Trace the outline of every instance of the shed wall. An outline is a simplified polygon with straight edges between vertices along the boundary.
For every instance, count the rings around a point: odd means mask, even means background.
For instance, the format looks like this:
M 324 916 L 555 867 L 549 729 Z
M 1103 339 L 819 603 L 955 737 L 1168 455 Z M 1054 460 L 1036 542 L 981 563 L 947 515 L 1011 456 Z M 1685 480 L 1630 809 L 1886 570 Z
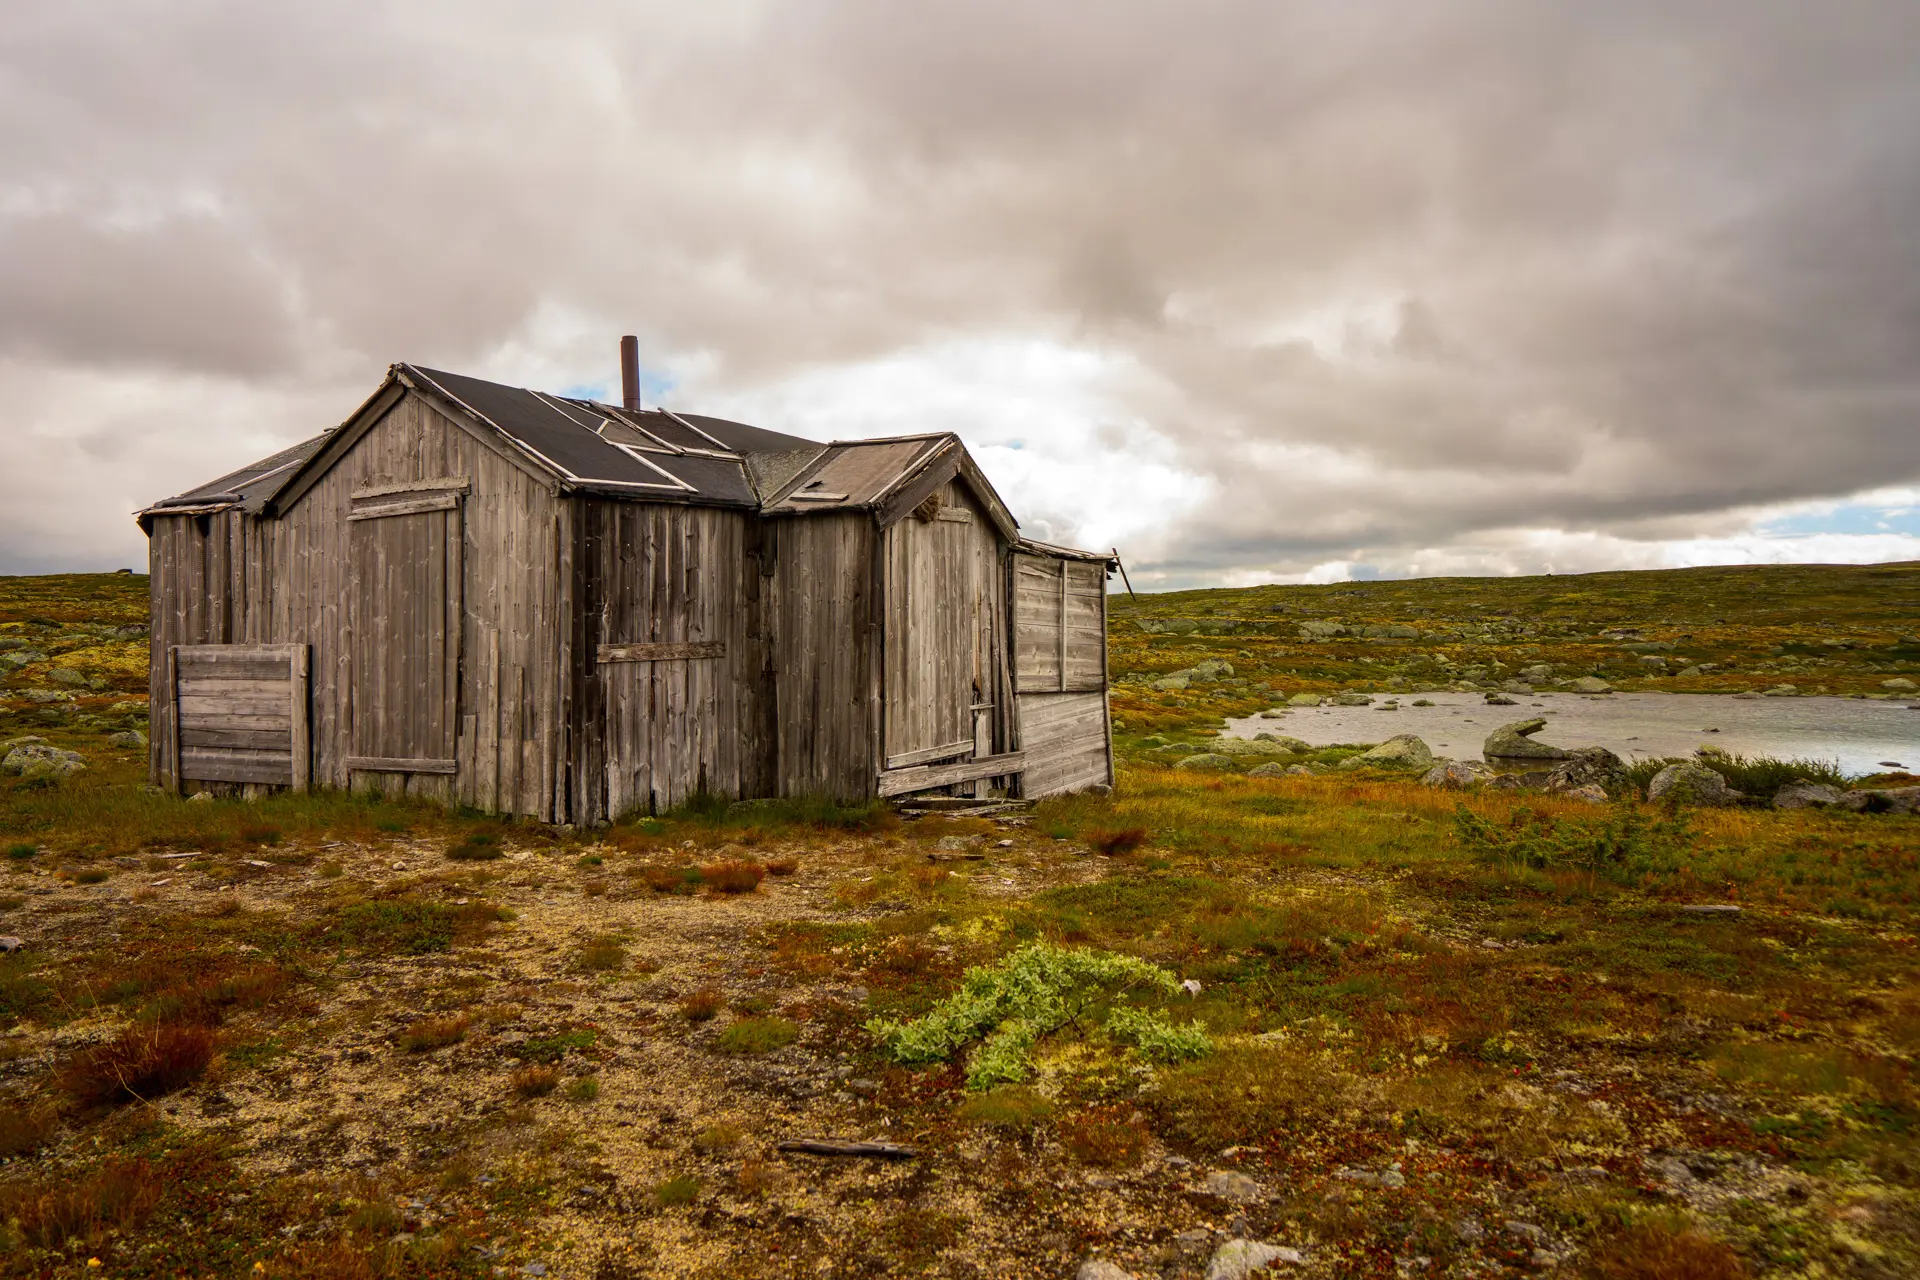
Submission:
M 766 606 L 775 686 L 775 792 L 783 796 L 819 794 L 843 800 L 866 799 L 875 793 L 879 761 L 881 586 L 874 524 L 867 512 L 834 512 L 764 521 Z
M 570 576 L 562 571 L 562 552 L 571 550 L 569 515 L 545 482 L 410 394 L 395 403 L 295 505 L 277 520 L 261 520 L 236 510 L 205 516 L 155 516 L 151 532 L 154 780 L 171 786 L 172 726 L 164 684 L 167 648 L 175 644 L 274 643 L 311 645 L 313 782 L 330 787 L 359 785 L 555 820 L 567 803 L 562 788 L 568 630 L 559 624 L 569 607 Z M 453 774 L 348 772 L 354 705 L 353 653 L 358 611 L 353 579 L 352 514 L 355 492 L 447 481 L 465 482 L 457 507 L 461 571 L 448 646 L 455 652 L 456 688 L 450 737 L 457 767 Z M 431 626 L 427 619 L 398 618 L 394 627 Z
M 758 518 L 747 512 L 710 507 L 576 499 L 578 551 L 574 558 L 580 608 L 573 737 L 577 767 L 571 776 L 575 820 L 589 822 L 637 811 L 659 812 L 683 803 L 700 790 L 733 797 L 769 794 L 774 772 L 768 653 L 762 613 Z

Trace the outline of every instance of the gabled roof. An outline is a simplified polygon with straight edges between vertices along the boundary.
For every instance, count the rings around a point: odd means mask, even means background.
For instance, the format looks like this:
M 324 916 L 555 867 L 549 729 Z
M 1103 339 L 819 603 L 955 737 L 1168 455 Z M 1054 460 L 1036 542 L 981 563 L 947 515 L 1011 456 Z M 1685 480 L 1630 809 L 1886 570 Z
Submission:
M 828 444 L 723 419 L 656 409 L 631 411 L 583 399 L 558 396 L 404 363 L 394 365 L 377 391 L 340 427 L 138 513 L 143 529 L 159 514 L 195 514 L 236 507 L 268 516 L 288 509 L 408 392 L 418 395 L 563 492 L 756 509 L 768 514 L 800 515 L 824 510 L 869 509 L 884 527 L 902 516 L 956 476 L 971 488 L 1005 538 L 1017 538 L 1017 524 L 956 436 L 946 433 Z

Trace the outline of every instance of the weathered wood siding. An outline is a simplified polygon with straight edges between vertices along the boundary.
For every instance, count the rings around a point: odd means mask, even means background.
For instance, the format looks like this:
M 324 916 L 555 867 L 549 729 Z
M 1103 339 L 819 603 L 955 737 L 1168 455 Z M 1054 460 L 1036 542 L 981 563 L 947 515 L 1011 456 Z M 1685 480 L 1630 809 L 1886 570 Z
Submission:
M 872 797 L 879 765 L 881 585 L 875 525 L 866 512 L 835 512 L 767 520 L 762 527 L 765 595 L 775 701 L 774 793 L 782 796 L 825 795 L 844 800 Z
M 1102 563 L 1016 553 L 1012 558 L 1011 576 L 1014 605 L 1014 679 L 1018 694 L 1019 743 L 1026 765 L 1022 791 L 1029 798 L 1112 783 L 1111 739 L 1107 699 L 1105 569 Z
M 1107 714 L 1107 695 L 1103 692 L 1057 693 L 1021 693 L 1019 701 L 1022 735 L 1022 756 L 1027 767 L 1023 778 L 1023 795 L 1033 798 L 1112 783 Z
M 565 818 L 563 732 L 572 691 L 566 679 L 572 632 L 560 622 L 570 611 L 571 516 L 544 481 L 411 393 L 397 402 L 355 442 L 344 458 L 279 519 L 259 520 L 234 510 L 209 516 L 156 516 L 150 539 L 154 708 L 164 707 L 165 649 L 174 644 L 284 643 L 310 645 L 312 680 L 312 776 L 315 786 L 362 785 L 553 820 Z M 409 493 L 454 496 L 440 519 L 446 539 L 457 537 L 458 582 L 444 582 L 445 621 L 434 659 L 421 649 L 421 666 L 455 682 L 453 698 L 435 698 L 438 742 L 451 742 L 454 772 L 351 770 L 358 683 L 356 631 L 368 602 L 356 577 L 354 505 L 408 502 Z M 173 725 L 163 712 L 154 723 L 152 768 L 156 784 L 172 785 Z M 390 655 L 414 636 L 390 634 L 377 651 Z M 425 560 L 433 560 L 433 530 L 422 524 Z M 454 564 L 455 545 L 447 543 L 440 564 Z M 441 597 L 428 567 L 428 592 Z M 366 617 L 363 625 L 378 630 L 380 617 Z
M 895 769 L 996 754 L 1008 745 L 1011 733 L 1007 681 L 1003 545 L 996 530 L 963 485 L 950 481 L 915 512 L 896 522 L 882 535 L 885 561 L 884 768 Z
M 768 654 L 763 632 L 758 517 L 740 510 L 585 499 L 576 501 L 576 591 L 581 602 L 574 726 L 573 812 L 577 821 L 595 821 L 637 811 L 661 812 L 701 791 L 734 797 L 764 795 L 771 791 L 774 755 L 769 725 Z

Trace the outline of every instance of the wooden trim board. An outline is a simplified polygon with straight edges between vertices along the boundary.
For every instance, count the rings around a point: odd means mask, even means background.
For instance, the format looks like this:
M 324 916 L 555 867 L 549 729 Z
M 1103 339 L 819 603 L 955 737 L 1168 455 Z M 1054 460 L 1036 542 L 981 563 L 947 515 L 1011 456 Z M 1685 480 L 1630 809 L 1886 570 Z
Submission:
M 458 759 L 363 757 L 347 757 L 346 765 L 349 772 L 372 772 L 453 775 L 458 773 Z
M 938 765 L 883 771 L 877 778 L 878 795 L 887 797 L 998 776 L 1010 776 L 1025 773 L 1024 753 L 1010 752 L 949 765 Z
M 690 643 L 661 643 L 603 644 L 598 646 L 597 659 L 599 663 L 717 659 L 726 656 L 726 642 L 694 642 Z
M 887 757 L 884 766 L 887 771 L 944 760 L 967 754 L 976 747 L 972 738 Z

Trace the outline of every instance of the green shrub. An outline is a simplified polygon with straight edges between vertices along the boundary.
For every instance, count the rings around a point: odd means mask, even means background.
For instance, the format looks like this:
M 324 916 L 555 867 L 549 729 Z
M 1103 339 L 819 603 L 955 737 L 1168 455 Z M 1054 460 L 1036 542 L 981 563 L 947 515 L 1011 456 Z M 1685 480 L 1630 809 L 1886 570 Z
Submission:
M 23 861 L 33 858 L 39 849 L 37 845 L 27 842 L 10 843 L 6 849 L 6 855 L 10 860 Z
M 449 859 L 459 861 L 475 861 L 496 860 L 502 856 L 499 834 L 479 831 L 469 833 L 460 840 L 449 847 L 446 855 Z
M 1801 759 L 1782 759 L 1760 756 L 1750 757 L 1704 749 L 1696 757 L 1674 757 L 1636 760 L 1625 766 L 1628 779 L 1643 792 L 1654 776 L 1670 765 L 1690 761 L 1703 764 L 1721 774 L 1734 789 L 1755 797 L 1769 798 L 1783 786 L 1796 781 L 1810 781 L 1846 789 L 1850 782 L 1836 761 Z
M 956 1111 L 958 1118 L 971 1124 L 1025 1133 L 1048 1119 L 1054 1111 L 1053 1103 L 1029 1086 L 1003 1085 L 967 1098 Z
M 1463 849 L 1478 859 L 1515 869 L 1570 869 L 1617 876 L 1633 876 L 1647 871 L 1670 870 L 1680 865 L 1692 847 L 1693 835 L 1683 812 L 1656 818 L 1634 805 L 1616 805 L 1608 815 L 1596 821 L 1554 818 L 1524 806 L 1518 807 L 1504 826 L 1485 820 L 1460 803 L 1454 811 L 1454 831 Z
M 592 1048 L 597 1040 L 597 1032 L 590 1028 L 576 1028 L 544 1037 L 530 1038 L 513 1050 L 513 1056 L 522 1060 L 549 1064 L 556 1063 L 570 1051 L 582 1051 Z
M 569 1100 L 584 1103 L 596 1100 L 600 1092 L 600 1083 L 597 1077 L 587 1076 L 574 1079 L 567 1086 L 565 1092 Z
M 351 904 L 340 911 L 332 926 L 323 933 L 323 941 L 331 945 L 352 947 L 369 953 L 420 954 L 449 950 L 458 937 L 477 934 L 486 924 L 500 918 L 499 909 L 483 904 L 456 906 L 407 898 Z
M 690 1204 L 697 1198 L 701 1185 L 698 1178 L 689 1174 L 681 1174 L 668 1179 L 657 1185 L 653 1194 L 654 1201 L 660 1208 Z
M 756 1017 L 740 1019 L 728 1025 L 718 1036 L 715 1046 L 718 1051 L 731 1054 L 759 1054 L 773 1051 L 792 1043 L 798 1038 L 799 1028 L 793 1021 L 777 1017 Z
M 1168 996 L 1180 990 L 1176 975 L 1144 960 L 1121 954 L 1032 942 L 994 965 L 969 968 L 959 990 L 922 1018 L 904 1024 L 876 1017 L 866 1027 L 897 1062 L 920 1063 L 945 1060 L 976 1039 L 982 1041 L 969 1062 L 968 1084 L 973 1090 L 1022 1081 L 1030 1074 L 1029 1051 L 1038 1040 L 1069 1025 L 1102 1025 L 1113 1039 L 1133 1045 L 1143 1056 L 1194 1057 L 1210 1051 L 1211 1043 L 1196 1023 L 1179 1028 L 1149 1010 L 1117 1004 L 1124 994 L 1137 987 Z

